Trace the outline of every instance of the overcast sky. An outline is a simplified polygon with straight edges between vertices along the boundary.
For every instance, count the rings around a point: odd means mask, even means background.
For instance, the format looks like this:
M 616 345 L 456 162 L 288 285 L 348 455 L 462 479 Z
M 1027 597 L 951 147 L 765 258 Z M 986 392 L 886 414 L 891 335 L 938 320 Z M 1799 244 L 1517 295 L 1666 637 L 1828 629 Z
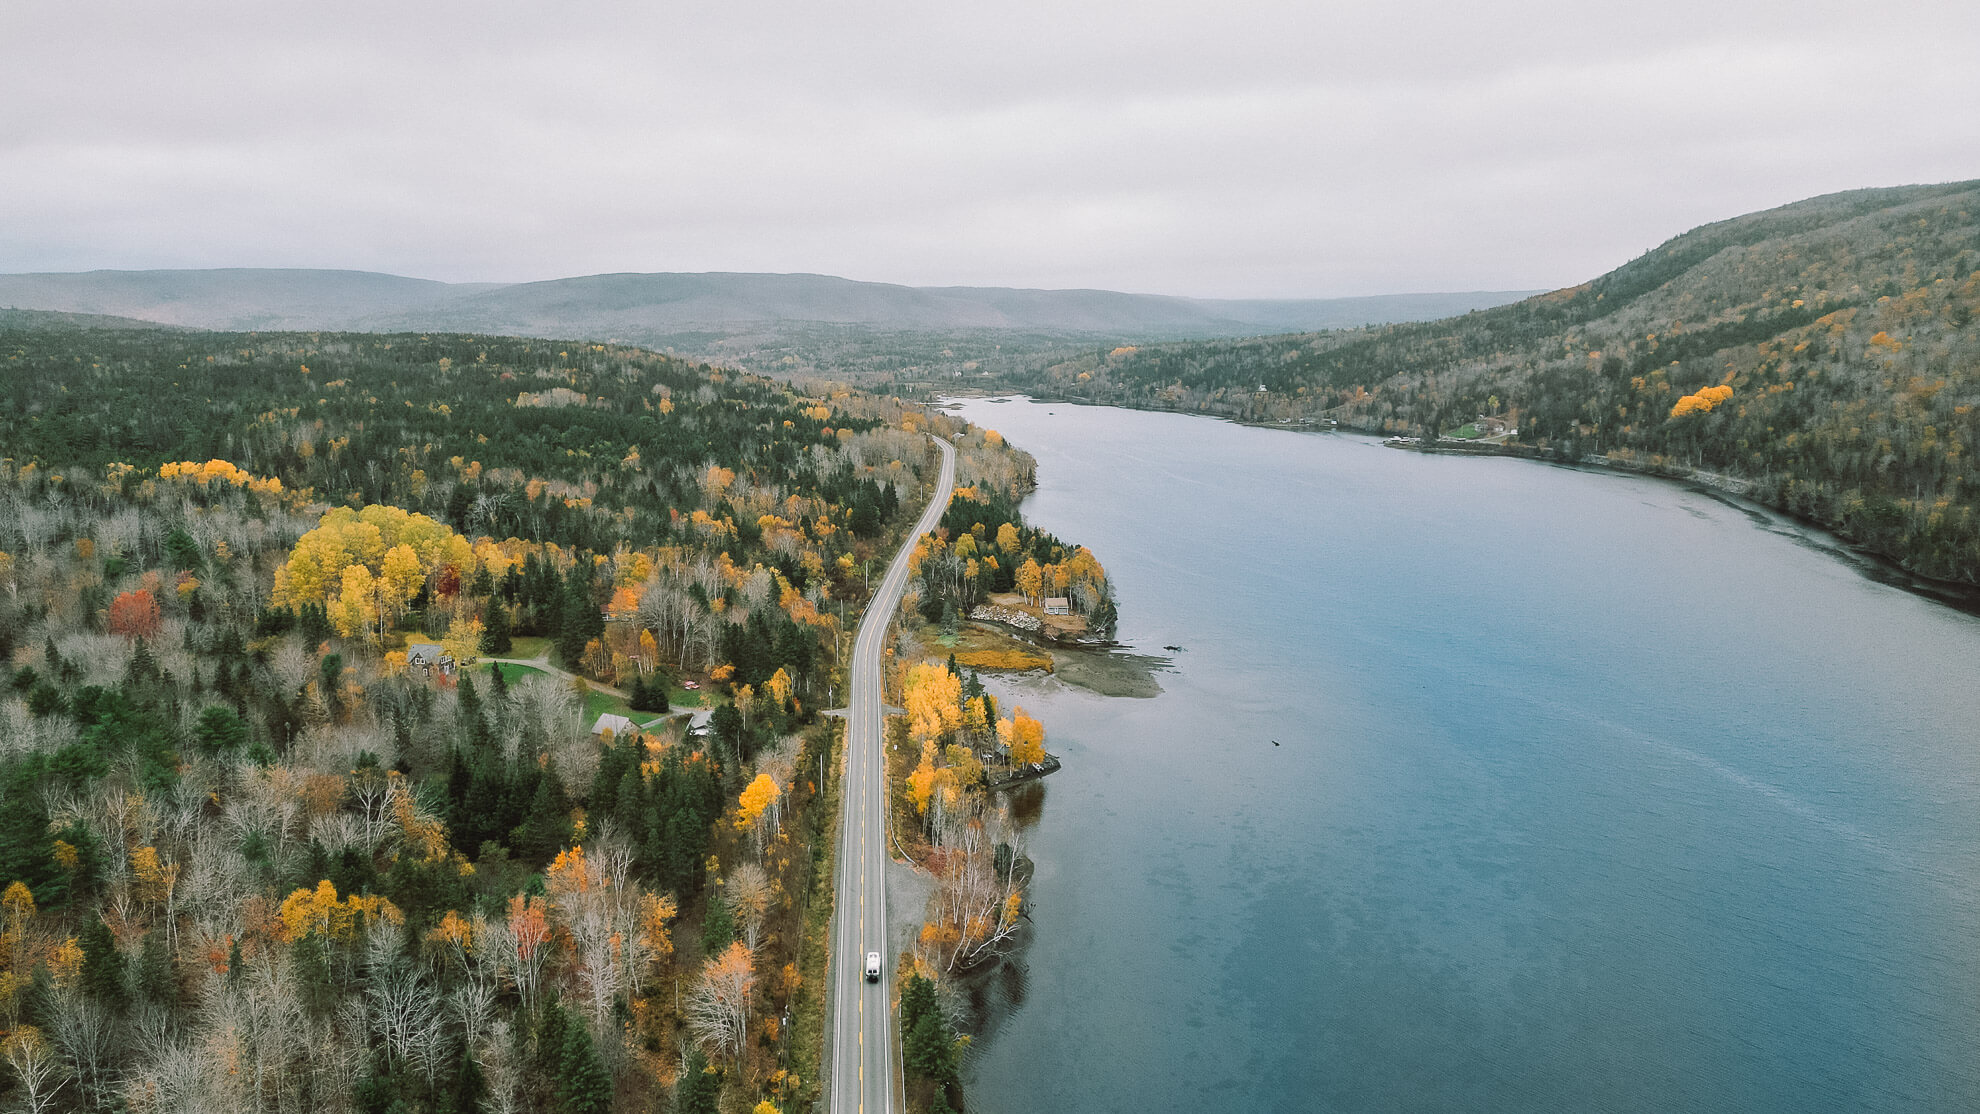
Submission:
M 807 271 L 919 285 L 1079 286 L 1204 296 L 1321 297 L 1412 291 L 1547 288 L 1582 282 L 1697 224 L 1840 189 L 1980 177 L 1980 4 L 1970 0 L 1663 0 L 1657 3 L 1265 0 L 1013 3 L 657 0 L 623 3 L 395 0 L 390 3 L 0 0 L 0 271 L 239 266 L 345 267 L 452 280 L 520 281 L 608 271 Z

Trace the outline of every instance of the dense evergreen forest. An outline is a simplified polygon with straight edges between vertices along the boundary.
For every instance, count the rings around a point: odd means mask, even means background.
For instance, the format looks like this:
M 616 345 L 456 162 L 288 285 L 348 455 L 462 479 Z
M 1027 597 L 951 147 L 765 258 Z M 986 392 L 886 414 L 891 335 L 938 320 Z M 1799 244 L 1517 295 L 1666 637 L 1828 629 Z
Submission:
M 1204 413 L 1260 422 L 1319 423 L 1408 436 L 1469 435 L 1483 417 L 1512 428 L 1512 443 L 1561 460 L 1599 459 L 1678 474 L 1708 472 L 1730 477 L 1755 497 L 1830 528 L 1927 576 L 1980 584 L 1980 327 L 1980 182 L 1839 193 L 1698 228 L 1585 285 L 1438 322 L 1247 340 L 1119 347 L 1041 363 L 1004 378 L 1005 385 L 1066 398 Z
M 1025 554 L 1078 552 L 1016 519 L 1032 463 L 994 436 L 840 386 L 787 384 L 627 348 L 459 335 L 213 334 L 14 315 L 0 328 L 0 998 L 7 1099 L 30 1110 L 539 1111 L 795 1109 L 816 1099 L 823 962 L 803 941 L 822 924 L 834 730 L 818 718 L 844 684 L 836 669 L 868 590 L 925 495 L 937 459 L 927 435 L 949 437 L 988 531 L 1021 532 Z

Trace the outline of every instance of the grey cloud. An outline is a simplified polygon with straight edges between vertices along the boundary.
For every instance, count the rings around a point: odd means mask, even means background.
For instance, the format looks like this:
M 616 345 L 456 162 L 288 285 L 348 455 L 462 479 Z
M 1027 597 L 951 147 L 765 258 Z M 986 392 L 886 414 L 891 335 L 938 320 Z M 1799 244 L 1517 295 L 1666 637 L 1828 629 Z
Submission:
M 1870 29 L 1862 5 L 1700 2 L 1608 7 L 1565 2 L 1332 4 L 1251 1 L 1231 4 L 314 4 L 0 4 L 0 39 L 29 45 L 0 76 L 0 271 L 162 266 L 344 266 L 458 280 L 517 280 L 616 270 L 800 270 L 920 284 L 1072 285 L 1212 296 L 1329 296 L 1408 290 L 1552 286 L 1578 282 L 1696 224 L 1840 188 L 1974 177 L 1980 144 L 1980 9 L 1952 1 L 1882 4 Z

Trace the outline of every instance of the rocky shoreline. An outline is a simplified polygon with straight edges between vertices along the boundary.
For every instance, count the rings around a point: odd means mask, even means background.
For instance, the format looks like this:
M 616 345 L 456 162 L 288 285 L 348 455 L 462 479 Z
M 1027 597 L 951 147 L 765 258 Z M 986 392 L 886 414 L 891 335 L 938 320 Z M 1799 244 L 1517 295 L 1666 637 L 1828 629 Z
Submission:
M 1119 645 L 1114 639 L 1098 636 L 1085 636 L 1067 637 L 1055 634 L 1035 615 L 1020 609 L 994 604 L 979 604 L 968 613 L 967 618 L 973 621 L 1001 625 L 1019 631 L 1048 646 L 1087 649 L 1104 649 Z
M 1003 624 L 1031 634 L 1041 633 L 1043 629 L 1042 621 L 1035 616 L 1017 609 L 991 604 L 981 604 L 970 611 L 968 616 L 971 620 Z

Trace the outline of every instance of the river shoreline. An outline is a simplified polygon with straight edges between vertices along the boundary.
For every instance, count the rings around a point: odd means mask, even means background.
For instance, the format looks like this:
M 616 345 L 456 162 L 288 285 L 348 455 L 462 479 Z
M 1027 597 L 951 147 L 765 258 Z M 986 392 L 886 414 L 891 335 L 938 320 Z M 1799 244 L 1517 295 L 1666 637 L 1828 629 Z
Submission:
M 1417 441 L 1404 443 L 1381 431 L 1341 424 L 1333 419 L 1313 419 L 1294 422 L 1261 421 L 1129 402 L 1098 402 L 1045 394 L 959 390 L 943 398 L 1029 399 L 1035 402 L 1205 418 L 1245 428 L 1309 434 L 1337 433 L 1380 438 L 1385 447 L 1430 455 L 1458 455 L 1516 458 L 1573 470 L 1631 475 L 1677 483 L 1715 496 L 1742 508 L 1758 508 L 1833 539 L 1823 547 L 1870 578 L 1970 614 L 1980 615 L 1980 585 L 1929 576 L 1910 569 L 1902 558 L 1846 538 L 1829 525 L 1752 495 L 1756 481 L 1677 464 L 1595 454 L 1569 460 L 1549 450 L 1522 444 L 1478 444 L 1442 439 L 1432 445 Z M 957 404 L 943 403 L 940 408 L 953 410 Z

